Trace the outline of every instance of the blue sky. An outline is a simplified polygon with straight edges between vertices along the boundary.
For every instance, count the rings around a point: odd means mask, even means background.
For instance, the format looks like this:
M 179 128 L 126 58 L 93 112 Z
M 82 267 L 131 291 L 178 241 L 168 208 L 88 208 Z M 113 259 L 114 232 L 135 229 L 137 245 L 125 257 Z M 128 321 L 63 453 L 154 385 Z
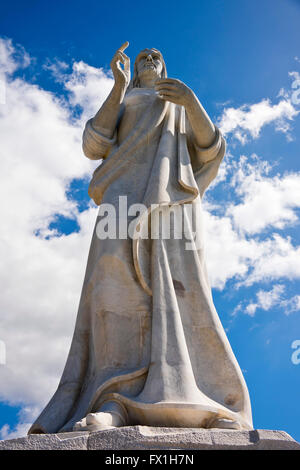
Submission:
M 2 222 L 1 245 L 1 296 L 0 339 L 6 343 L 7 363 L 0 366 L 0 430 L 2 438 L 23 434 L 57 386 L 71 339 L 96 209 L 87 196 L 88 179 L 96 165 L 82 156 L 80 139 L 85 120 L 95 112 L 113 85 L 108 65 L 114 52 L 126 39 L 131 43 L 126 52 L 132 59 L 144 47 L 155 47 L 162 50 L 170 77 L 179 78 L 194 90 L 213 120 L 222 128 L 228 144 L 227 155 L 218 179 L 205 197 L 208 263 L 216 306 L 248 385 L 253 409 L 254 427 L 285 430 L 300 441 L 300 408 L 299 403 L 300 365 L 292 362 L 292 343 L 300 338 L 300 239 L 299 235 L 300 177 L 299 138 L 300 132 L 300 105 L 293 100 L 293 83 L 300 79 L 300 0 L 248 0 L 164 2 L 153 1 L 147 9 L 139 2 L 124 2 L 75 1 L 63 2 L 37 1 L 11 1 L 1 7 L 0 32 L 0 78 L 6 82 L 5 96 L 0 105 L 1 161 Z

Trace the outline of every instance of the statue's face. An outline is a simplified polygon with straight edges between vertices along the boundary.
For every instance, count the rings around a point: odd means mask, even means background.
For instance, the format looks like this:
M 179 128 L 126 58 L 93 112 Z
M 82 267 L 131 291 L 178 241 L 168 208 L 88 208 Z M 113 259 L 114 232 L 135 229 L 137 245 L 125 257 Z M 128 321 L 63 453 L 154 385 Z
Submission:
M 138 75 L 139 79 L 148 78 L 146 79 L 153 78 L 157 78 L 161 77 L 161 75 L 163 68 L 162 58 L 160 53 L 154 49 L 145 49 L 138 55 L 136 60 L 137 68 Z

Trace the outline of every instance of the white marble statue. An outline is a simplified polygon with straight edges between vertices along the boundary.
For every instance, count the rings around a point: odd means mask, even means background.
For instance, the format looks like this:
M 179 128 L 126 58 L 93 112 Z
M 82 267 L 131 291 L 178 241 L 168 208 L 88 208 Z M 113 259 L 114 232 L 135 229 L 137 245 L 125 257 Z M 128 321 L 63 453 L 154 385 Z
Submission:
M 95 430 L 137 424 L 153 426 L 252 429 L 251 407 L 246 384 L 214 306 L 205 265 L 202 226 L 201 199 L 205 190 L 215 177 L 225 152 L 225 142 L 218 128 L 213 124 L 193 91 L 179 80 L 168 78 L 162 54 L 157 49 L 144 49 L 135 60 L 133 77 L 130 81 L 130 62 L 124 51 L 129 43 L 125 43 L 114 55 L 111 66 L 115 81 L 112 91 L 95 116 L 87 122 L 83 136 L 83 151 L 89 159 L 102 160 L 90 183 L 89 194 L 100 208 L 109 203 L 115 207 L 117 221 L 125 218 L 119 204 L 119 196 L 127 197 L 127 205 L 142 204 L 147 210 L 129 218 L 127 224 L 134 222 L 134 236 L 99 237 L 96 227 L 105 214 L 99 214 L 92 240 L 73 339 L 66 365 L 57 390 L 28 433 L 52 433 L 76 430 Z M 167 220 L 171 221 L 172 237 L 152 236 L 152 229 L 158 221 Z M 184 238 L 174 235 L 176 222 L 184 220 Z M 160 212 L 160 219 L 151 217 Z M 150 237 L 141 236 L 148 231 Z M 194 221 L 197 228 L 194 235 Z

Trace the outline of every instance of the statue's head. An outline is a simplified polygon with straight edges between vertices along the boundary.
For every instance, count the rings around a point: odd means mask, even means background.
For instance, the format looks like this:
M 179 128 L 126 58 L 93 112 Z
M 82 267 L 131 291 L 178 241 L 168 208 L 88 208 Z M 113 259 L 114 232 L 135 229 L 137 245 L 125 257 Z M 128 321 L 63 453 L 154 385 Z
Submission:
M 141 86 L 141 82 L 145 81 L 149 82 L 159 78 L 166 78 L 167 76 L 166 66 L 161 52 L 154 48 L 142 50 L 135 59 L 133 75 L 129 88 L 135 88 Z

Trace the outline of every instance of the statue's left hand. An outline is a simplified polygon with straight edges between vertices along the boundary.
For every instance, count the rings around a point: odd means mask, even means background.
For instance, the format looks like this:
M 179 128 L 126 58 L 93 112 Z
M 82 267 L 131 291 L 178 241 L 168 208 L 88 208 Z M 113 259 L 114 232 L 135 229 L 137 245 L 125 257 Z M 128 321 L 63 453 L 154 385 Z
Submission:
M 167 78 L 165 79 L 160 79 L 155 82 L 155 89 L 161 99 L 168 101 L 187 107 L 195 100 L 195 96 L 192 90 L 186 85 L 182 81 L 175 79 Z

